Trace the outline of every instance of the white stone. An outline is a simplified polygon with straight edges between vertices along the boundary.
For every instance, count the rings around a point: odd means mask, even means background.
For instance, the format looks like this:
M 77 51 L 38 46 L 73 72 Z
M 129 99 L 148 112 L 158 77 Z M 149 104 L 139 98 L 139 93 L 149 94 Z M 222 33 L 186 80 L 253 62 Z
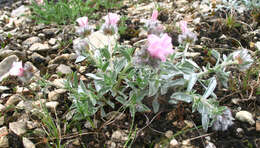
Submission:
M 58 39 L 52 38 L 47 42 L 51 45 L 55 45 L 55 44 L 57 40 Z
M 255 119 L 254 121 L 253 116 L 250 112 L 246 111 L 239 111 L 238 113 L 237 111 L 235 118 L 239 120 L 240 121 L 249 123 L 250 125 L 254 125 L 255 123 Z
M 9 148 L 9 144 L 7 134 L 8 136 L 8 131 L 6 126 L 2 127 L 0 129 L 1 136 L 0 137 L 0 148 Z
M 125 141 L 129 138 L 128 137 L 126 133 L 126 131 L 120 130 L 116 130 L 118 131 L 114 131 L 112 134 L 111 138 L 116 140 Z
M 259 52 L 260 50 L 260 41 L 259 41 L 255 43 L 255 46 Z
M 212 142 L 208 141 L 206 141 L 206 147 L 204 148 L 216 148 L 216 147 Z
M 10 97 L 9 98 L 5 104 L 5 106 L 15 105 L 21 100 L 21 96 L 17 94 L 13 95 Z
M 0 86 L 0 93 L 3 93 L 1 92 L 11 89 L 9 87 L 5 86 Z
M 56 79 L 52 82 L 56 87 L 60 88 L 64 88 L 65 86 L 66 79 Z
M 35 146 L 33 142 L 25 137 L 23 137 L 23 144 L 24 148 L 35 148 Z
M 12 55 L 5 58 L 5 59 L 0 62 L 0 81 L 1 81 L 9 75 L 9 70 L 11 69 L 12 65 L 12 63 L 18 61 L 19 59 L 16 55 Z
M 51 48 L 49 46 L 48 44 L 35 43 L 28 49 L 31 51 L 46 51 Z
M 58 100 L 58 98 L 59 98 L 61 94 L 65 93 L 67 91 L 64 89 L 57 89 L 48 93 L 48 100 L 51 101 Z
M 0 125 L 1 127 L 4 123 L 4 116 L 1 116 L 0 119 Z
M 3 112 L 4 111 L 6 107 L 4 105 L 0 104 L 0 112 Z
M 88 38 L 90 43 L 90 49 L 93 50 L 95 55 L 98 56 L 98 51 L 100 51 L 96 49 L 104 48 L 106 46 L 111 45 L 109 46 L 114 47 L 116 44 L 116 40 L 117 42 L 118 37 L 117 35 L 111 36 L 104 35 L 102 31 L 95 31 L 97 32 L 93 32 Z
M 23 5 L 21 6 L 16 9 L 12 11 L 11 16 L 14 17 L 18 17 L 26 14 L 26 12 L 27 14 L 30 9 L 26 6 Z
M 57 69 L 57 73 L 65 74 L 69 74 L 73 72 L 72 71 L 70 67 L 66 65 L 62 64 L 58 66 Z
M 20 136 L 25 133 L 26 133 L 26 123 L 24 122 L 13 122 L 9 123 L 9 130 L 16 134 L 16 135 Z
M 42 40 L 38 37 L 34 36 L 35 37 L 31 37 L 29 38 L 22 42 L 24 43 L 21 44 L 26 45 L 32 45 L 32 44 L 40 42 Z
M 172 139 L 171 139 L 170 143 L 171 147 L 177 147 L 179 145 L 177 140 L 174 138 Z
M 51 101 L 46 103 L 46 107 L 52 110 L 53 111 L 55 111 L 57 106 L 59 105 L 59 102 L 55 101 Z

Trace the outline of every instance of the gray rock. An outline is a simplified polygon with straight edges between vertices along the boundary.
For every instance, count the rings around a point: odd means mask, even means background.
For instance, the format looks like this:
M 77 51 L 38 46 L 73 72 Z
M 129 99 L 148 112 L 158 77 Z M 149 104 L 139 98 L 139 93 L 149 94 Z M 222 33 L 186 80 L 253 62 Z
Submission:
M 32 63 L 38 63 L 38 64 L 47 62 L 47 58 L 46 58 L 43 56 L 35 52 L 28 58 L 30 59 L 34 62 Z
M 63 94 L 67 91 L 64 89 L 57 89 L 48 93 L 48 99 L 49 101 L 53 101 L 58 100 L 58 99 L 61 95 L 62 94 Z
M 15 55 L 10 56 L 6 57 L 2 62 L 1 60 L 0 67 L 0 81 L 1 81 L 9 75 L 9 70 L 11 69 L 12 65 L 12 63 L 18 61 L 18 57 Z
M 6 107 L 4 105 L 0 104 L 0 112 L 3 112 L 4 111 Z
M 50 36 L 56 35 L 59 31 L 59 29 L 55 28 L 52 28 L 48 29 L 43 29 L 43 31 L 42 31 L 45 35 Z
M 29 49 L 29 50 L 34 52 L 37 51 L 46 51 L 50 49 L 50 48 L 48 44 L 34 43 Z
M 28 112 L 32 110 L 33 109 L 32 102 L 33 101 L 27 101 L 29 100 L 25 101 L 23 100 L 19 102 L 16 106 L 17 109 L 24 109 Z
M 67 63 L 68 60 L 70 60 L 70 54 L 63 54 L 59 56 L 57 56 L 52 60 L 49 61 L 49 64 L 60 64 Z
M 29 38 L 22 42 L 24 43 L 21 44 L 29 46 L 35 43 L 37 43 L 41 41 L 42 40 L 38 37 L 34 36 L 35 37 L 31 37 Z
M 28 121 L 27 120 L 26 125 L 27 129 L 31 130 L 40 126 L 40 124 L 38 122 Z
M 24 148 L 35 148 L 36 147 L 32 141 L 24 137 L 23 138 L 23 144 Z
M 1 136 L 0 137 L 0 147 L 3 148 L 9 148 L 9 144 L 7 134 L 8 136 L 8 131 L 6 126 L 2 127 L 0 129 Z
M 0 125 L 1 127 L 4 123 L 4 116 L 1 116 L 0 119 Z M 1 111 L 0 110 L 0 112 L 1 112 Z
M 19 59 L 24 60 L 26 59 L 26 55 L 25 51 L 13 50 L 5 49 L 7 50 L 0 50 L 0 58 L 2 58 L 2 59 L 12 55 L 15 55 L 19 57 Z
M 26 123 L 24 122 L 12 122 L 10 123 L 9 124 L 9 130 L 19 136 L 20 136 L 25 133 L 26 133 Z
M 70 74 L 72 71 L 70 67 L 66 65 L 62 64 L 58 66 L 57 69 L 57 73 L 66 74 Z
M 22 101 L 22 97 L 20 95 L 16 94 L 15 94 L 10 97 L 9 98 L 5 104 L 5 106 L 16 105 L 21 99 Z

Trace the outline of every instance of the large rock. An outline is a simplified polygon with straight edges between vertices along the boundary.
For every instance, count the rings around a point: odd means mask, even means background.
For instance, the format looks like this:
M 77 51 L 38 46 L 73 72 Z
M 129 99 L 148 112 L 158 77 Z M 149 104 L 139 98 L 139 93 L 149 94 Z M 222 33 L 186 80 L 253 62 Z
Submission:
M 46 51 L 50 49 L 49 45 L 47 44 L 35 43 L 28 49 L 31 51 Z
M 28 14 L 30 9 L 26 6 L 23 5 L 21 6 L 16 9 L 12 11 L 11 16 L 14 17 L 18 17 L 23 15 Z
M 57 73 L 65 74 L 69 74 L 73 71 L 72 70 L 69 66 L 62 64 L 58 66 L 57 69 Z
M 0 130 L 1 135 L 0 138 L 0 148 L 9 148 L 8 136 L 7 138 L 8 132 L 7 127 L 3 126 L 5 127 L 1 127 Z
M 35 147 L 34 143 L 30 140 L 24 137 L 23 138 L 23 144 L 24 148 L 35 148 Z
M 11 55 L 13 56 L 6 57 L 0 64 L 0 81 L 1 81 L 9 75 L 9 70 L 11 69 L 12 65 L 12 63 L 17 61 L 19 60 L 17 56 L 15 55 Z
M 31 37 L 25 40 L 25 42 L 24 40 L 22 44 L 24 45 L 28 45 L 28 46 L 33 44 L 36 43 L 40 42 L 42 40 L 38 37 L 34 36 L 35 37 Z
M 26 133 L 26 123 L 24 122 L 12 122 L 10 123 L 9 124 L 9 130 L 19 136 L 20 136 L 25 133 Z

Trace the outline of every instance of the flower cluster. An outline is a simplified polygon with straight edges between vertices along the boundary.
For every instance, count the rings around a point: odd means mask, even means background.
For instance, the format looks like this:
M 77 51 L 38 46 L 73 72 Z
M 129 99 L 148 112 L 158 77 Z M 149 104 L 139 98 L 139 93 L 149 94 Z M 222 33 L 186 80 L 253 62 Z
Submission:
M 36 0 L 36 2 L 38 5 L 42 5 L 44 2 L 44 0 Z
M 101 26 L 103 27 L 101 27 L 104 33 L 104 34 L 108 35 L 112 35 L 118 32 L 117 24 L 120 19 L 120 16 L 114 13 L 107 13 L 109 14 L 105 16 L 105 23 Z
M 78 57 L 79 56 L 83 54 L 81 53 L 89 49 L 89 45 L 87 41 L 85 40 L 87 39 L 83 39 L 79 38 L 73 41 L 73 48 L 75 51 Z
M 243 71 L 249 68 L 252 64 L 254 60 L 252 58 L 250 54 L 248 54 L 248 50 L 244 49 L 236 51 L 233 54 L 233 58 L 238 64 L 238 68 Z
M 30 65 L 26 64 L 23 66 L 22 62 L 13 62 L 11 69 L 9 71 L 10 75 L 13 76 L 17 76 L 21 81 L 25 83 L 26 82 L 27 82 L 31 79 L 33 75 L 32 71 L 32 67 Z
M 196 34 L 190 31 L 187 27 L 187 22 L 185 21 L 180 21 L 180 28 L 182 32 L 183 33 L 179 35 L 178 38 L 178 42 L 181 44 L 188 43 L 186 42 L 191 43 L 195 43 L 197 39 L 197 38 Z
M 153 34 L 148 36 L 148 47 L 147 49 L 149 53 L 151 56 L 152 57 L 159 59 L 164 62 L 166 61 L 166 58 L 168 55 L 173 53 L 172 39 L 167 34 L 163 34 L 161 38 Z
M 158 11 L 156 10 L 154 10 L 152 14 L 152 15 L 151 19 L 147 21 L 146 26 L 148 29 L 148 34 L 154 34 L 159 36 L 159 35 L 163 33 L 165 29 L 164 28 L 163 26 L 157 18 L 158 18 Z
M 81 17 L 76 20 L 79 26 L 79 27 L 76 28 L 76 33 L 82 36 L 87 36 L 91 34 L 92 30 L 90 26 L 88 24 L 88 17 Z
M 231 109 L 227 109 L 221 114 L 223 115 L 218 115 L 213 123 L 213 127 L 212 125 L 213 130 L 218 131 L 226 131 L 229 127 L 233 125 L 233 121 L 234 119 L 230 110 Z

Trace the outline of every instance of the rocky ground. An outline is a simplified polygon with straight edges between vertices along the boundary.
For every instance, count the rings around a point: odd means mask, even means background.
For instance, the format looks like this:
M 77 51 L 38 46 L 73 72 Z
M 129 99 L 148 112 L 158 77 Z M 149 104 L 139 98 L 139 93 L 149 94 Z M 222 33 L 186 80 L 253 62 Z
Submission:
M 98 128 L 93 129 L 88 121 L 84 120 L 74 123 L 71 119 L 69 108 L 71 104 L 67 92 L 63 87 L 67 75 L 76 70 L 84 74 L 90 67 L 75 64 L 76 56 L 72 43 L 77 37 L 74 31 L 75 25 L 71 24 L 61 26 L 52 24 L 52 25 L 37 24 L 27 16 L 31 13 L 28 1 L 10 1 L 0 0 L 0 41 L 1 45 L 0 56 L 0 147 L 24 148 L 43 147 L 59 147 L 58 142 L 68 148 L 85 147 L 103 147 L 116 148 L 123 147 L 127 140 L 132 119 L 128 112 L 123 112 L 111 111 L 106 119 L 95 118 L 94 123 Z M 260 52 L 260 16 L 251 16 L 250 12 L 241 8 L 242 13 L 236 13 L 236 22 L 241 25 L 234 27 L 226 22 L 226 12 L 217 11 L 212 15 L 205 15 L 213 13 L 213 9 L 208 5 L 197 0 L 191 1 L 186 0 L 170 1 L 164 1 L 158 2 L 161 8 L 159 18 L 172 38 L 174 46 L 178 46 L 177 37 L 179 32 L 175 31 L 175 24 L 184 18 L 189 21 L 191 29 L 198 35 L 198 41 L 192 46 L 194 59 L 202 65 L 211 62 L 216 62 L 207 53 L 207 49 L 215 49 L 222 53 L 228 54 L 240 47 L 247 48 L 256 60 L 248 72 L 240 73 L 236 71 L 232 72 L 231 86 L 229 90 L 219 89 L 215 92 L 219 98 L 220 104 L 230 107 L 235 118 L 233 126 L 227 132 L 216 132 L 210 129 L 206 134 L 200 127 L 201 121 L 199 113 L 191 113 L 191 104 L 182 103 L 178 109 L 167 107 L 156 114 L 150 113 L 137 113 L 134 123 L 138 130 L 132 147 L 137 148 L 156 147 L 199 147 L 216 148 L 260 147 L 260 66 L 259 62 Z M 124 0 L 124 9 L 114 11 L 128 17 L 127 24 L 130 29 L 118 39 L 120 43 L 139 49 L 148 33 L 141 28 L 144 21 L 149 18 L 154 7 L 154 3 L 148 1 L 138 2 Z M 36 81 L 32 81 L 28 84 L 24 84 L 8 74 L 12 61 L 22 61 L 31 65 L 36 76 L 43 77 L 52 82 L 53 86 L 48 87 L 43 90 Z M 41 116 L 43 111 L 50 112 L 49 116 Z M 95 38 L 103 38 L 98 33 Z M 116 118 L 110 119 L 114 115 L 120 115 Z M 45 103 L 46 109 L 41 108 Z M 46 120 L 50 123 L 48 127 Z

